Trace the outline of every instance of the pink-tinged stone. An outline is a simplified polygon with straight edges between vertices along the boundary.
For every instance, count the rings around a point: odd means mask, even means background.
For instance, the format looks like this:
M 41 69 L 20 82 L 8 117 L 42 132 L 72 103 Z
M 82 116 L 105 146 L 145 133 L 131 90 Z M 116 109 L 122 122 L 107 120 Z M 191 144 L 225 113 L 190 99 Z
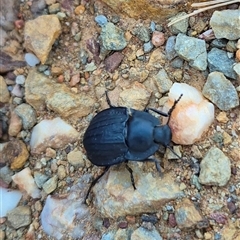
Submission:
M 156 47 L 162 46 L 165 42 L 165 36 L 163 32 L 155 31 L 154 30 L 152 37 L 152 44 Z
M 12 110 L 11 115 L 9 126 L 8 133 L 11 136 L 17 136 L 20 131 L 21 131 L 22 127 L 22 121 L 20 117 L 13 111 Z
M 30 141 L 31 151 L 32 154 L 40 154 L 46 151 L 47 148 L 51 148 L 56 149 L 61 148 L 65 146 L 69 143 L 73 143 L 77 141 L 79 138 L 79 133 L 70 125 L 65 122 L 60 118 L 59 117 L 51 120 L 43 120 L 34 127 L 32 133 Z
M 124 57 L 124 55 L 123 54 L 119 52 L 116 52 L 114 53 L 108 57 L 106 58 L 105 62 L 106 70 L 110 72 L 114 72 L 120 64 Z
M 38 188 L 35 182 L 33 177 L 32 177 L 30 168 L 28 167 L 26 168 L 12 176 L 12 178 L 15 184 L 17 184 L 20 190 L 26 192 L 27 194 L 28 195 L 35 199 L 36 198 L 40 198 L 41 196 L 40 192 L 41 192 Z
M 192 144 L 201 138 L 202 134 L 207 131 L 214 119 L 214 105 L 204 98 L 201 92 L 200 92 L 195 88 L 187 84 L 183 83 L 174 83 L 170 90 L 169 94 L 169 98 L 164 106 L 163 111 L 166 112 L 170 109 L 176 99 L 178 99 L 181 94 L 183 95 L 172 113 L 169 125 L 172 131 L 172 140 L 177 144 L 189 145 Z M 164 119 L 165 123 L 168 120 Z

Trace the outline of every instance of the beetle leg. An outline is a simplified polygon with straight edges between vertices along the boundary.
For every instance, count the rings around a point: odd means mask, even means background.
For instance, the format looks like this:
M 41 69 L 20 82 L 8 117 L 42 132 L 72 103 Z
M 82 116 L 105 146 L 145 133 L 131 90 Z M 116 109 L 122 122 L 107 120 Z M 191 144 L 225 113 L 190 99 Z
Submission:
M 102 174 L 101 174 L 93 180 L 89 187 L 88 191 L 84 200 L 85 205 L 86 203 L 86 202 L 90 193 L 90 192 L 92 188 L 103 175 L 107 172 L 110 167 L 110 166 L 106 167 L 105 168 Z
M 159 172 L 160 176 L 162 175 L 160 163 L 157 159 L 153 158 L 149 158 L 144 161 L 154 162 L 157 170 Z
M 126 162 L 126 167 L 130 174 L 132 185 L 134 189 L 135 191 L 136 189 L 133 175 L 133 171 L 132 170 L 127 164 Z
M 165 113 L 159 110 L 152 108 L 147 108 L 143 111 L 149 112 L 150 109 L 152 111 L 159 114 L 160 115 L 165 116 L 163 117 L 168 117 L 169 116 L 168 113 Z

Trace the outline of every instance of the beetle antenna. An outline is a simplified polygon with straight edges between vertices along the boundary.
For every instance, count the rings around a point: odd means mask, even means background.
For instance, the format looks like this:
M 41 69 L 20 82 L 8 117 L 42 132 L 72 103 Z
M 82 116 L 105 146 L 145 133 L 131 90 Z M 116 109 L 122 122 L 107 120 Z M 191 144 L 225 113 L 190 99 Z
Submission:
M 168 115 L 169 117 L 167 123 L 168 124 L 170 120 L 171 116 L 172 113 L 176 106 L 176 105 L 180 100 L 183 95 L 184 94 L 181 94 L 178 99 L 174 101 L 174 103 L 170 110 L 168 111 Z
M 170 147 L 172 146 L 167 145 L 166 147 L 176 156 L 181 160 L 183 159 Z
M 106 100 L 110 108 L 116 107 L 112 105 L 110 99 L 108 95 L 108 91 L 106 89 L 105 93 L 106 97 Z

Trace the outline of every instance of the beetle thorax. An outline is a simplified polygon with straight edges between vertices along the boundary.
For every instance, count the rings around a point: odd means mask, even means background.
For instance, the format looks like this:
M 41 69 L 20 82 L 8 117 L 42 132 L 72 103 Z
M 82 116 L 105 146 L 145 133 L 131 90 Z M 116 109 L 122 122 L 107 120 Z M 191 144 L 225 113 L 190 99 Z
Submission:
M 153 137 L 154 135 L 154 140 L 155 142 L 164 146 L 168 146 L 170 144 L 172 136 L 171 130 L 169 126 L 167 125 L 163 125 L 161 126 L 157 126 L 154 128 Z

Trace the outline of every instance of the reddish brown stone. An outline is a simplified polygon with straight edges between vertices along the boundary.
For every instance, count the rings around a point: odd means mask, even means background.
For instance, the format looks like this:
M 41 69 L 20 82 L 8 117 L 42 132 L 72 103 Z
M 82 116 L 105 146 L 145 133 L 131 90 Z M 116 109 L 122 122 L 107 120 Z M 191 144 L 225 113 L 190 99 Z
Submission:
M 106 70 L 110 72 L 114 72 L 120 64 L 124 57 L 124 55 L 123 54 L 119 52 L 116 52 L 114 53 L 108 57 L 106 58 L 105 63 Z

